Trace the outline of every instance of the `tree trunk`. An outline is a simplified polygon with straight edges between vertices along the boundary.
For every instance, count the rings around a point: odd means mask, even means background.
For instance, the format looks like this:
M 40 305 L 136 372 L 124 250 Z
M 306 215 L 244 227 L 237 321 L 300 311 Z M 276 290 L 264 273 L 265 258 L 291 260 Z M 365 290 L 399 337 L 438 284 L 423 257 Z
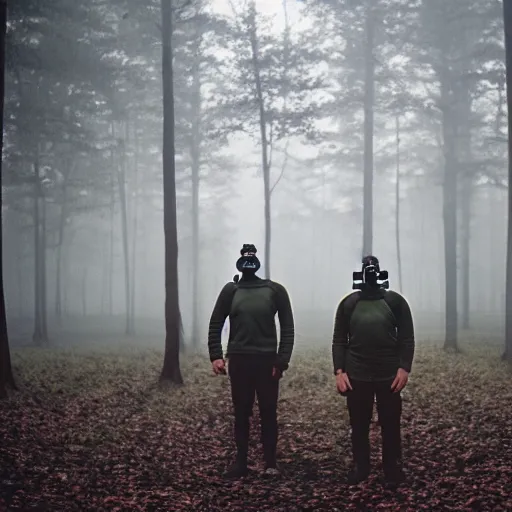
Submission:
M 364 104 L 364 173 L 363 196 L 363 256 L 372 254 L 373 247 L 373 163 L 374 111 L 375 66 L 374 53 L 374 40 L 375 24 L 373 8 L 371 2 L 367 2 L 365 45 L 365 81 Z
M 508 153 L 509 157 L 508 168 L 508 227 L 506 285 L 506 306 L 505 347 L 503 358 L 512 363 L 512 194 L 511 190 L 512 178 L 512 120 L 509 115 L 508 122 Z M 507 101 L 508 112 L 512 112 L 512 0 L 503 0 L 505 36 L 506 60 Z
M 402 267 L 401 256 L 400 233 L 400 122 L 398 114 L 396 117 L 396 185 L 395 196 L 396 200 L 395 217 L 396 241 L 397 262 L 398 272 L 399 291 L 402 292 Z
M 111 160 L 110 185 L 111 198 L 110 209 L 110 240 L 109 263 L 108 281 L 109 291 L 109 317 L 113 316 L 113 300 L 114 268 L 115 270 L 114 261 L 114 243 L 115 235 L 114 237 L 115 229 L 115 177 L 116 159 L 115 148 L 116 140 L 115 125 L 113 121 L 111 123 L 111 135 L 112 139 Z
M 131 328 L 130 311 L 130 281 L 129 258 L 128 226 L 127 213 L 126 182 L 126 176 L 127 158 L 126 154 L 129 132 L 128 121 L 126 127 L 125 140 L 123 144 L 122 160 L 121 164 L 118 168 L 118 183 L 120 198 L 122 236 L 124 261 L 125 279 L 125 305 L 126 311 L 125 330 L 125 334 L 128 335 L 132 334 Z
M 470 271 L 471 253 L 470 249 L 471 235 L 472 200 L 473 186 L 473 175 L 471 167 L 472 162 L 471 119 L 471 112 L 472 106 L 470 93 L 467 83 L 463 82 L 457 95 L 459 110 L 457 120 L 460 131 L 458 139 L 458 169 L 460 176 L 460 188 L 461 196 L 460 196 L 461 256 L 462 308 L 462 329 L 470 329 Z
M 0 398 L 6 397 L 7 391 L 7 387 L 16 388 L 12 370 L 7 327 L 6 309 L 3 282 L 3 265 L 0 263 Z M 4 125 L 3 120 L 4 102 L 5 50 L 5 41 L 7 14 L 7 5 L 6 0 L 0 0 L 0 71 L 1 75 L 0 84 L 0 145 L 3 153 L 3 139 Z M 2 202 L 2 160 L 0 157 L 0 260 L 2 256 L 3 243 L 2 236 L 3 227 L 2 218 L 3 207 Z
M 58 323 L 60 323 L 62 319 L 62 285 L 61 281 L 62 267 L 62 257 L 64 236 L 67 213 L 67 185 L 64 181 L 63 188 L 63 193 L 61 209 L 60 213 L 58 241 L 56 259 L 56 277 L 55 316 Z
M 82 294 L 82 316 L 85 317 L 87 316 L 87 267 L 84 267 L 82 274 L 81 290 Z
M 259 122 L 261 142 L 261 154 L 263 178 L 264 190 L 264 209 L 265 241 L 264 256 L 265 278 L 270 280 L 271 270 L 271 199 L 270 176 L 271 168 L 269 158 L 269 147 L 270 145 L 267 133 L 267 118 L 263 94 L 263 89 L 261 81 L 258 42 L 256 12 L 256 7 L 253 0 L 250 7 L 250 39 L 252 55 L 252 60 L 259 114 Z
M 108 242 L 108 235 L 103 236 L 102 265 L 102 274 L 101 297 L 101 314 L 103 317 L 106 313 L 106 309 L 108 293 L 108 263 L 109 259 Z
M 63 252 L 62 255 L 63 259 L 62 264 L 63 270 L 62 293 L 62 297 L 63 313 L 65 317 L 68 317 L 70 312 L 69 303 L 69 292 L 68 288 L 69 284 L 69 247 L 67 243 L 63 248 Z
M 456 157 L 454 151 L 456 140 L 456 136 L 454 124 L 454 113 L 451 107 L 452 100 L 449 77 L 445 75 L 441 79 L 441 98 L 443 118 L 442 122 L 443 136 L 444 167 L 443 204 L 445 258 L 445 338 L 444 349 L 458 351 L 457 336 L 458 325 L 457 304 L 457 182 L 457 172 Z
M 132 218 L 133 222 L 132 231 L 132 255 L 131 278 L 130 318 L 131 322 L 130 328 L 133 335 L 135 332 L 135 313 L 136 291 L 136 272 L 137 252 L 138 230 L 138 216 L 139 200 L 138 189 L 139 185 L 138 178 L 139 156 L 139 145 L 137 123 L 134 123 L 134 148 L 135 152 L 134 161 L 134 179 L 132 196 L 133 204 Z
M 47 272 L 46 257 L 47 245 L 46 238 L 47 234 L 46 229 L 46 200 L 43 192 L 41 195 L 41 232 L 40 261 L 41 265 L 40 274 L 41 283 L 40 288 L 41 298 L 40 296 L 41 304 L 40 308 L 41 318 L 41 326 L 43 339 L 44 343 L 48 343 L 49 337 L 48 338 L 47 315 L 48 311 L 47 306 Z
M 192 276 L 192 322 L 191 343 L 194 350 L 198 348 L 200 339 L 199 328 L 199 286 L 200 264 L 200 253 L 199 240 L 200 222 L 199 201 L 200 179 L 201 139 L 201 88 L 200 65 L 200 49 L 201 39 L 199 39 L 192 72 L 193 79 L 192 90 L 192 103 L 193 107 L 191 144 L 190 148 L 192 165 L 191 164 L 192 176 Z
M 43 341 L 42 317 L 41 304 L 41 235 L 40 192 L 40 185 L 39 166 L 38 155 L 34 162 L 34 198 L 33 220 L 34 228 L 34 326 L 33 341 L 36 345 L 40 345 Z
M 178 255 L 175 166 L 175 131 L 172 36 L 172 0 L 161 0 L 162 32 L 162 71 L 163 93 L 163 191 L 164 213 L 165 267 L 165 314 L 166 332 L 164 361 L 160 379 L 180 385 L 183 384 L 179 358 L 180 340 L 180 318 L 178 280 Z
M 462 177 L 461 196 L 461 243 L 462 297 L 462 328 L 466 330 L 470 328 L 470 253 L 471 229 L 471 211 L 472 189 L 472 179 L 467 173 Z
M 19 220 L 19 215 L 17 222 L 18 226 L 18 230 L 16 234 L 16 275 L 18 306 L 18 317 L 21 319 L 24 315 L 24 290 L 23 267 L 23 235 L 21 229 L 21 223 Z

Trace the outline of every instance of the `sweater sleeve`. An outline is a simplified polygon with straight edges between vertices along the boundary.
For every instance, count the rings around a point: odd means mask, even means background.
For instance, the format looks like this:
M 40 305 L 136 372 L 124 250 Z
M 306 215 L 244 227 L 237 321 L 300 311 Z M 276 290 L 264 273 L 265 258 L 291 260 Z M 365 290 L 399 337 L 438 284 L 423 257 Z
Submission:
M 396 320 L 397 336 L 397 340 L 399 348 L 400 363 L 400 367 L 408 372 L 411 371 L 415 350 L 415 342 L 413 320 L 411 311 L 407 300 L 400 294 L 396 292 L 390 291 L 387 294 L 390 300 L 390 305 Z
M 211 316 L 209 324 L 208 339 L 208 347 L 210 359 L 212 361 L 219 359 L 223 359 L 222 340 L 222 330 L 226 319 L 229 315 L 233 296 L 235 289 L 235 283 L 231 282 L 225 285 L 221 291 L 218 297 Z
M 332 347 L 332 354 L 334 370 L 335 375 L 339 370 L 346 371 L 346 360 L 349 342 L 350 320 L 350 309 L 353 309 L 354 303 L 359 297 L 357 292 L 353 292 L 341 301 L 337 309 L 335 317 Z
M 400 367 L 409 372 L 411 371 L 415 350 L 415 342 L 413 320 L 411 311 L 408 303 L 405 298 L 400 295 L 397 307 L 397 338 L 399 346 L 400 356 Z
M 276 296 L 277 310 L 280 326 L 280 339 L 277 357 L 277 361 L 276 365 L 281 371 L 285 371 L 288 368 L 294 345 L 295 332 L 294 331 L 294 319 L 290 299 L 288 293 L 284 287 L 276 283 Z
M 346 365 L 346 354 L 348 346 L 348 327 L 344 307 L 344 301 L 341 301 L 337 309 L 335 317 L 332 347 L 332 354 L 334 369 L 334 375 L 340 370 L 345 373 Z

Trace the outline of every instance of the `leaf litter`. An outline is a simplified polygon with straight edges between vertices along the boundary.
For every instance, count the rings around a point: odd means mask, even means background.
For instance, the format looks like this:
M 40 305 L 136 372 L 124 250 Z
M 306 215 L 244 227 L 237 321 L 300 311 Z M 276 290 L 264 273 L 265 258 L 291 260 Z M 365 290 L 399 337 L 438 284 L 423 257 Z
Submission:
M 0 510 L 103 511 L 179 511 L 186 510 L 277 511 L 354 510 L 410 511 L 433 510 L 458 511 L 512 511 L 512 423 L 510 419 L 512 396 L 512 373 L 499 359 L 499 350 L 471 347 L 462 354 L 445 354 L 433 345 L 419 345 L 414 369 L 404 395 L 402 432 L 407 484 L 393 493 L 381 484 L 379 427 L 375 416 L 371 431 L 373 472 L 369 481 L 349 489 L 342 480 L 351 463 L 350 432 L 344 399 L 336 395 L 328 351 L 298 352 L 281 383 L 279 410 L 279 458 L 282 475 L 274 480 L 263 479 L 257 407 L 251 420 L 250 476 L 240 481 L 225 481 L 221 474 L 233 459 L 232 414 L 228 379 L 211 375 L 208 359 L 198 356 L 182 358 L 185 387 L 162 389 L 156 385 L 162 359 L 161 352 L 153 350 L 13 350 L 13 364 L 22 390 L 0 404 Z

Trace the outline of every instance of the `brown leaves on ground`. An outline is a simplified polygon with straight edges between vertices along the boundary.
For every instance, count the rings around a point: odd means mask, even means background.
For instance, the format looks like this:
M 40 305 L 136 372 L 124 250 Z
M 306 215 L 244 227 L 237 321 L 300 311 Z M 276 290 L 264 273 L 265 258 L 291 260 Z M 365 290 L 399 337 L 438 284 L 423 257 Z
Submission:
M 228 510 L 232 511 L 359 510 L 458 510 L 501 511 L 512 510 L 512 381 L 510 372 L 499 360 L 498 348 L 448 356 L 437 348 L 420 346 L 411 380 L 404 394 L 403 431 L 404 455 L 409 483 L 394 493 L 382 487 L 379 464 L 380 438 L 377 423 L 371 426 L 375 468 L 369 482 L 348 489 L 342 481 L 351 457 L 345 400 L 337 396 L 328 353 L 294 355 L 293 364 L 282 381 L 280 406 L 280 461 L 283 474 L 278 480 L 266 480 L 261 475 L 257 408 L 253 420 L 252 473 L 247 479 L 228 483 L 220 477 L 233 455 L 231 402 L 227 377 L 212 377 L 208 360 L 197 357 L 183 361 L 184 388 L 159 389 L 156 384 L 163 354 L 149 350 L 93 351 L 14 350 L 14 364 L 22 390 L 0 404 L 0 510 L 96 511 L 132 511 Z

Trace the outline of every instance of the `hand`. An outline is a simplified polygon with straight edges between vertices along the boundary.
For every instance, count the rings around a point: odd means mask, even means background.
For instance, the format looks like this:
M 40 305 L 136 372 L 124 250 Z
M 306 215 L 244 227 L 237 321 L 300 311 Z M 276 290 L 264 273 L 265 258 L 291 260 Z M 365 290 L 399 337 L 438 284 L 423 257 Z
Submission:
M 395 393 L 400 392 L 406 385 L 408 381 L 408 377 L 409 373 L 405 370 L 403 368 L 399 368 L 396 376 L 391 386 L 391 390 Z
M 272 373 L 272 377 L 275 379 L 279 379 L 282 377 L 282 373 L 283 373 L 279 368 L 275 367 L 273 367 Z
M 341 372 L 336 374 L 336 385 L 337 389 L 340 394 L 346 393 L 348 390 L 352 390 L 352 388 L 348 375 L 345 373 Z
M 212 362 L 212 368 L 215 375 L 226 374 L 226 368 L 225 361 L 222 359 L 217 359 Z

